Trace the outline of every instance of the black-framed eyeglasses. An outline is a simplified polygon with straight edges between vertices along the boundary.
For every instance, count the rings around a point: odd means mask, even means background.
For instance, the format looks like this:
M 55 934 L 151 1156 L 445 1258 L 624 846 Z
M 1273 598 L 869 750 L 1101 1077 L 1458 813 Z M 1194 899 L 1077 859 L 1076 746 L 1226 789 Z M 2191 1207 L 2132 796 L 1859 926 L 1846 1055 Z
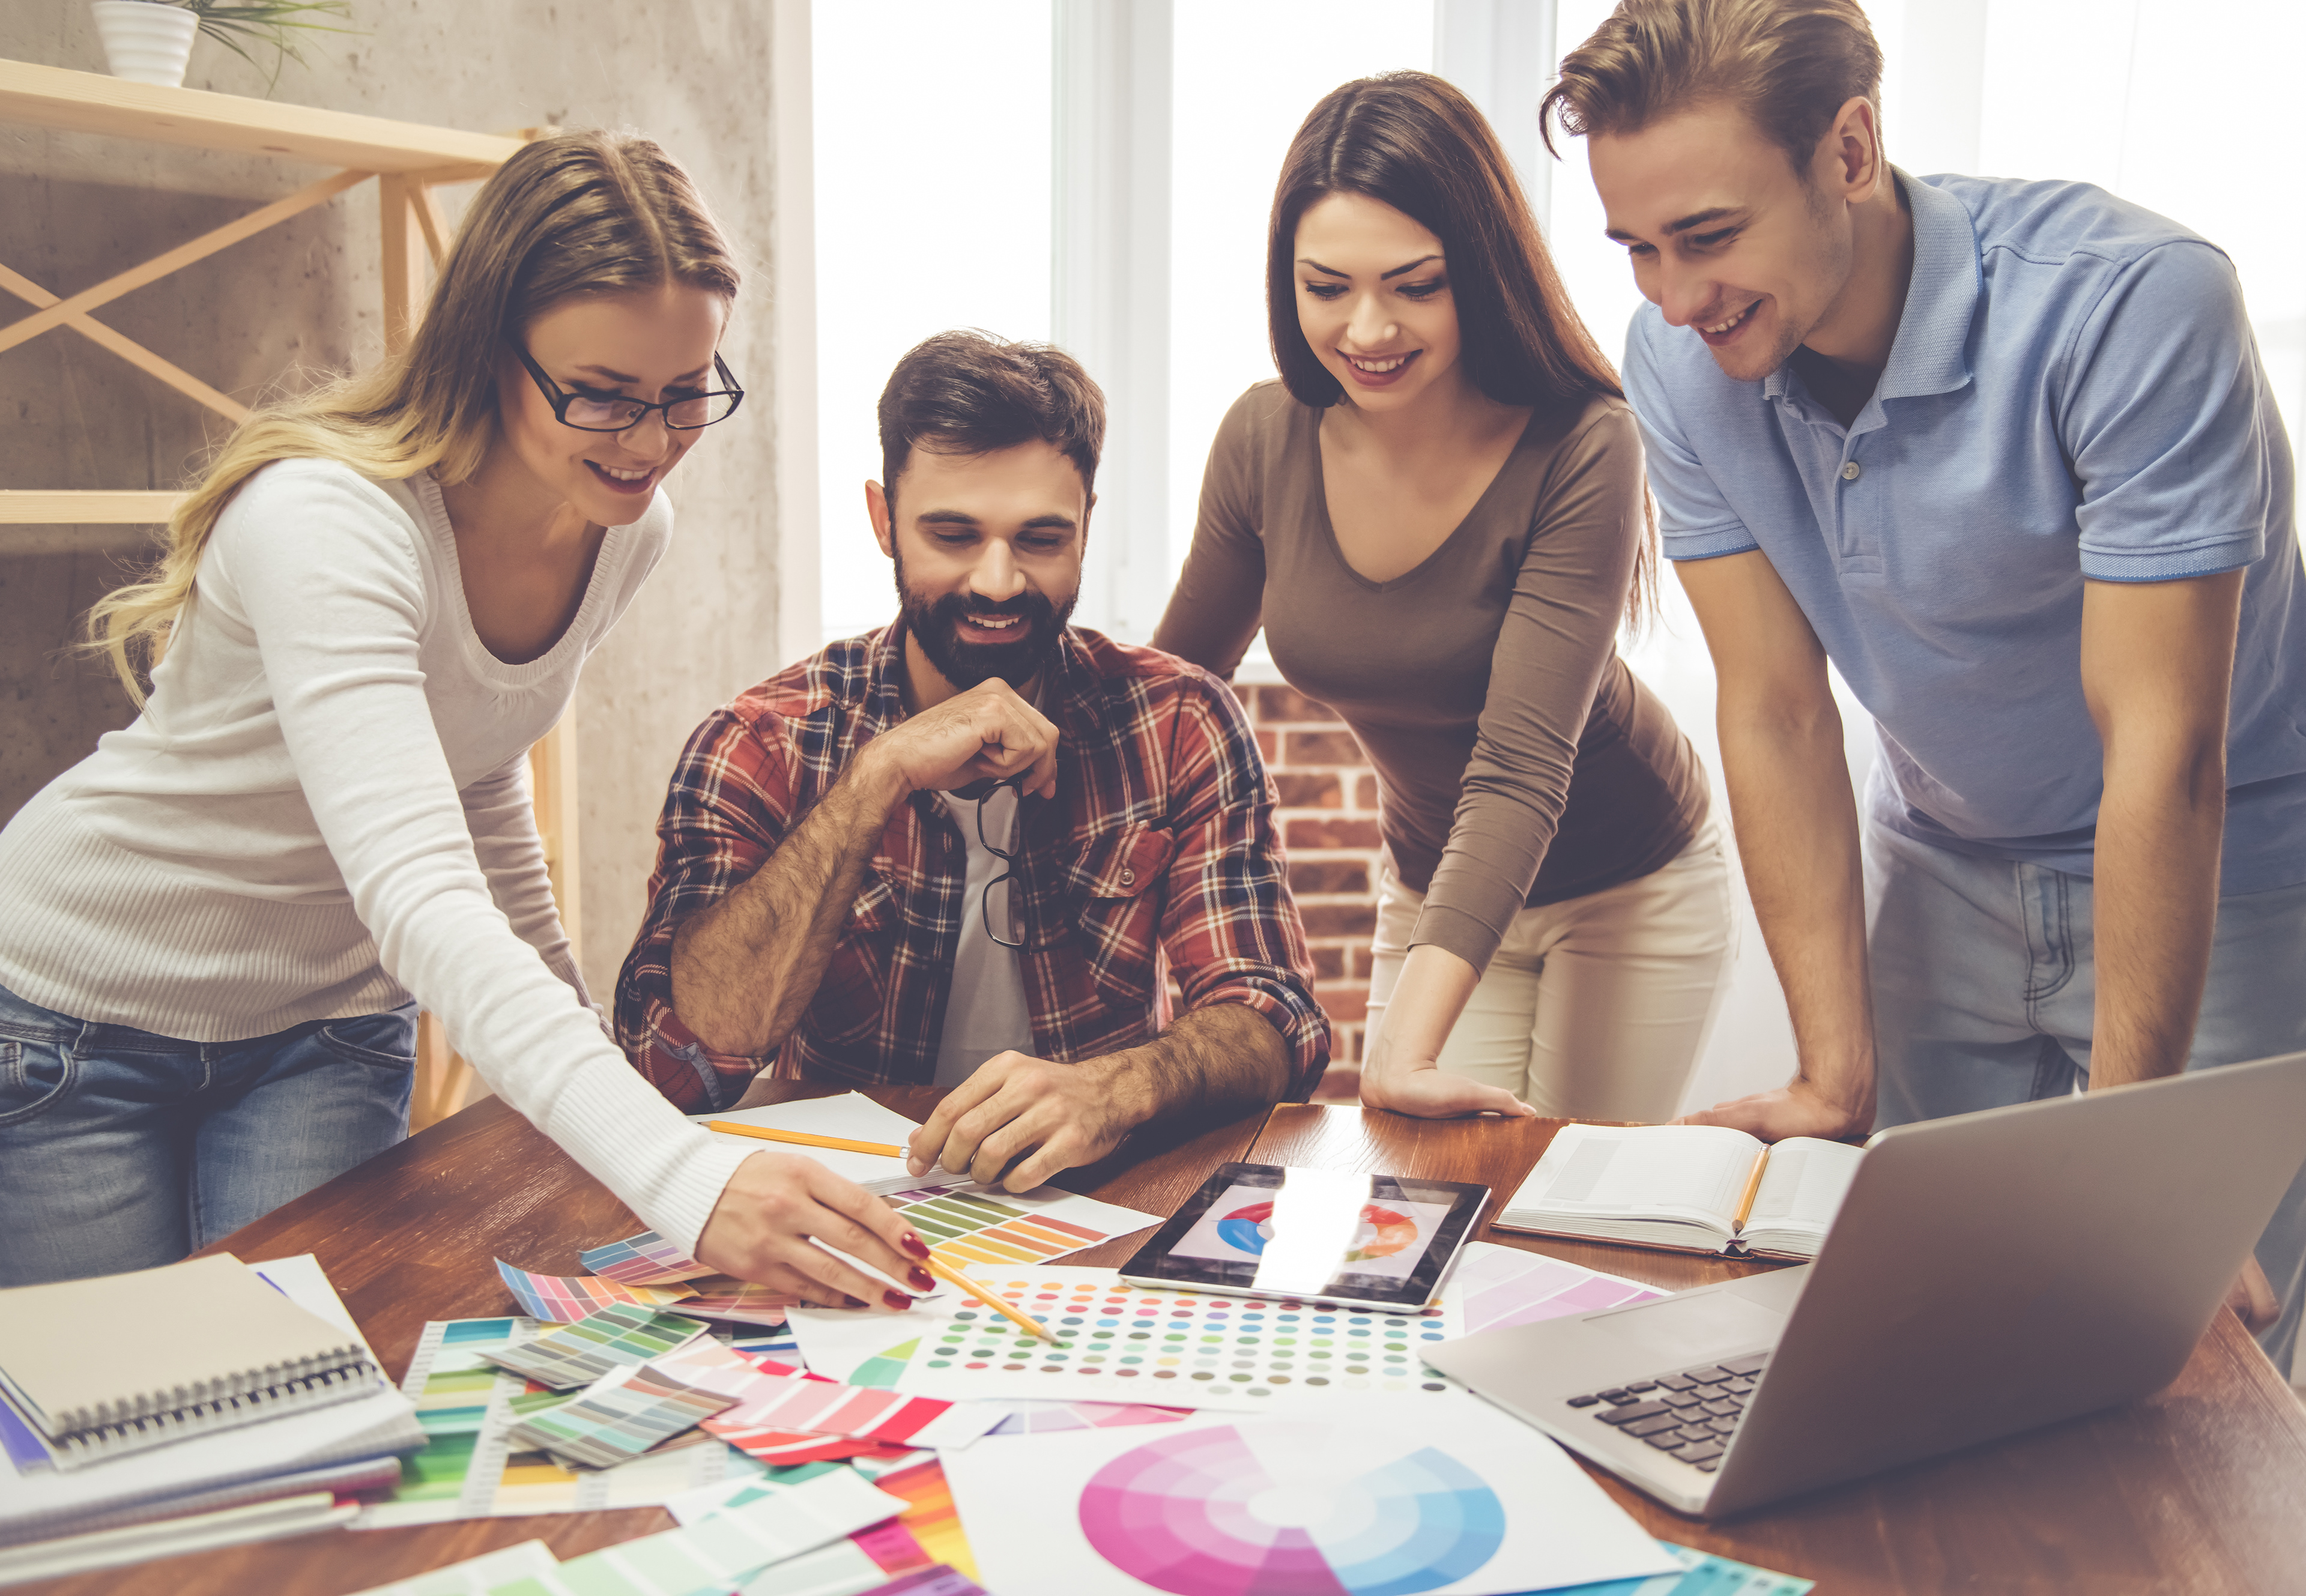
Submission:
M 559 422 L 572 429 L 612 434 L 630 429 L 653 410 L 663 413 L 665 425 L 671 430 L 696 430 L 728 419 L 740 405 L 745 392 L 718 353 L 713 365 L 723 388 L 653 403 L 622 396 L 602 397 L 568 393 L 551 379 L 519 342 L 507 340 L 552 408 Z
M 1029 770 L 994 781 L 977 802 L 976 823 L 979 846 L 1004 865 L 1004 872 L 986 883 L 980 899 L 980 917 L 989 937 L 998 946 L 1021 951 L 1026 943 L 1017 930 L 1019 896 L 1015 851 L 995 845 L 986 834 L 986 812 L 994 793 L 1004 787 L 1016 790 L 1019 801 L 1012 828 L 1012 838 L 1021 827 L 1023 783 L 1031 773 Z M 995 930 L 995 908 L 999 909 L 998 922 L 1003 929 Z

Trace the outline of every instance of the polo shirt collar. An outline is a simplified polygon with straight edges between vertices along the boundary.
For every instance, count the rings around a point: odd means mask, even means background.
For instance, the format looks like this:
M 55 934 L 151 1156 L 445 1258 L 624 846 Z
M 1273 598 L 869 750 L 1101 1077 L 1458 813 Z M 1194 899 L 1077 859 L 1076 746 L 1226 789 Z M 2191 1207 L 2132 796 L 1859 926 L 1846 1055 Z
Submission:
M 1891 355 L 1873 397 L 1877 400 L 1938 394 L 1959 388 L 1972 380 L 1966 348 L 1983 289 L 1982 271 L 1974 228 L 1968 209 L 1960 200 L 1892 166 L 1892 171 L 1911 214 L 1916 256 Z M 1764 379 L 1764 397 L 1786 398 L 1793 374 L 1789 361 Z

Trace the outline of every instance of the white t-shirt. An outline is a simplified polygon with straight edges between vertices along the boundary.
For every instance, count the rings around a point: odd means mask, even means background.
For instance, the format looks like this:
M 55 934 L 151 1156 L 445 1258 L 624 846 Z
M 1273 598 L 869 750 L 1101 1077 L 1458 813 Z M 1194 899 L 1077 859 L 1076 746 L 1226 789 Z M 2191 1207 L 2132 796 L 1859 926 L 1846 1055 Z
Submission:
M 583 661 L 627 607 L 670 540 L 671 509 L 661 493 L 631 525 L 608 529 L 576 617 L 550 651 L 521 665 L 496 660 L 475 634 L 465 604 L 454 532 L 431 475 L 379 482 L 330 461 L 275 462 L 251 477 L 219 518 L 143 713 L 36 795 L 0 832 L 0 986 L 65 1014 L 203 1043 L 230 1042 L 417 1001 L 444 1021 L 449 1042 L 502 1097 L 675 1245 L 690 1250 L 744 1153 L 694 1125 L 631 1068 L 587 1003 L 554 906 L 529 798 L 525 751 L 568 707 Z
M 947 792 L 938 795 L 961 832 L 966 850 L 964 900 L 949 998 L 941 1036 L 935 1085 L 948 1088 L 968 1079 L 984 1062 L 1004 1051 L 1031 1051 L 1032 1035 L 1018 952 L 994 941 L 985 921 L 986 888 L 1009 867 L 1006 862 L 987 849 L 979 840 L 978 804 Z M 1019 800 L 1015 787 L 998 787 L 982 800 L 984 833 L 1004 850 L 1012 849 Z M 1021 935 L 1021 926 L 999 927 L 1012 941 Z

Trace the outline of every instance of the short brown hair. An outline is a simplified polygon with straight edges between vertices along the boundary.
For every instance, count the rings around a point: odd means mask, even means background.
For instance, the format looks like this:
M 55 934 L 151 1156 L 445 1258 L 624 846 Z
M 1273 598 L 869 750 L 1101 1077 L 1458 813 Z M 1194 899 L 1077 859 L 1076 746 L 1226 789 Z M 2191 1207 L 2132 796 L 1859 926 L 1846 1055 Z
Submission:
M 1855 97 L 1875 103 L 1878 123 L 1882 54 L 1858 0 L 1622 0 L 1611 15 L 1561 62 L 1559 80 L 1540 102 L 1541 126 L 1550 151 L 1552 121 L 1575 136 L 1633 132 L 1698 103 L 1724 100 L 1740 108 L 1806 179 L 1813 152 L 1842 106 Z
M 969 456 L 990 453 L 1038 439 L 1054 446 L 1077 466 L 1086 492 L 1092 490 L 1105 429 L 1105 397 L 1074 357 L 1055 346 L 1010 341 L 969 329 L 936 334 L 910 350 L 894 367 L 877 405 L 884 492 L 893 507 L 900 476 L 914 447 Z

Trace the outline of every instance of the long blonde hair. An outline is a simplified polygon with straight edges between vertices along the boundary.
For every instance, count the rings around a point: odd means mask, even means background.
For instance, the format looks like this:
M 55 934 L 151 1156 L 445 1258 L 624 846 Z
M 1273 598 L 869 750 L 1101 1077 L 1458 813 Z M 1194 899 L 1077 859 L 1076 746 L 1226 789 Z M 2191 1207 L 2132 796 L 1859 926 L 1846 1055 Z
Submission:
M 90 609 L 86 648 L 106 655 L 135 704 L 145 700 L 138 667 L 157 662 L 194 590 L 200 559 L 221 514 L 250 476 L 277 459 L 317 457 L 337 461 L 372 479 L 398 479 L 431 467 L 446 484 L 465 481 L 477 470 L 496 436 L 499 351 L 545 311 L 568 299 L 652 288 L 676 282 L 733 299 L 741 277 L 732 250 L 686 171 L 655 142 L 636 135 L 591 132 L 557 135 L 525 145 L 489 178 L 458 231 L 416 330 L 406 347 L 370 371 L 258 410 L 232 432 L 169 521 L 166 550 L 142 580 L 113 592 Z

